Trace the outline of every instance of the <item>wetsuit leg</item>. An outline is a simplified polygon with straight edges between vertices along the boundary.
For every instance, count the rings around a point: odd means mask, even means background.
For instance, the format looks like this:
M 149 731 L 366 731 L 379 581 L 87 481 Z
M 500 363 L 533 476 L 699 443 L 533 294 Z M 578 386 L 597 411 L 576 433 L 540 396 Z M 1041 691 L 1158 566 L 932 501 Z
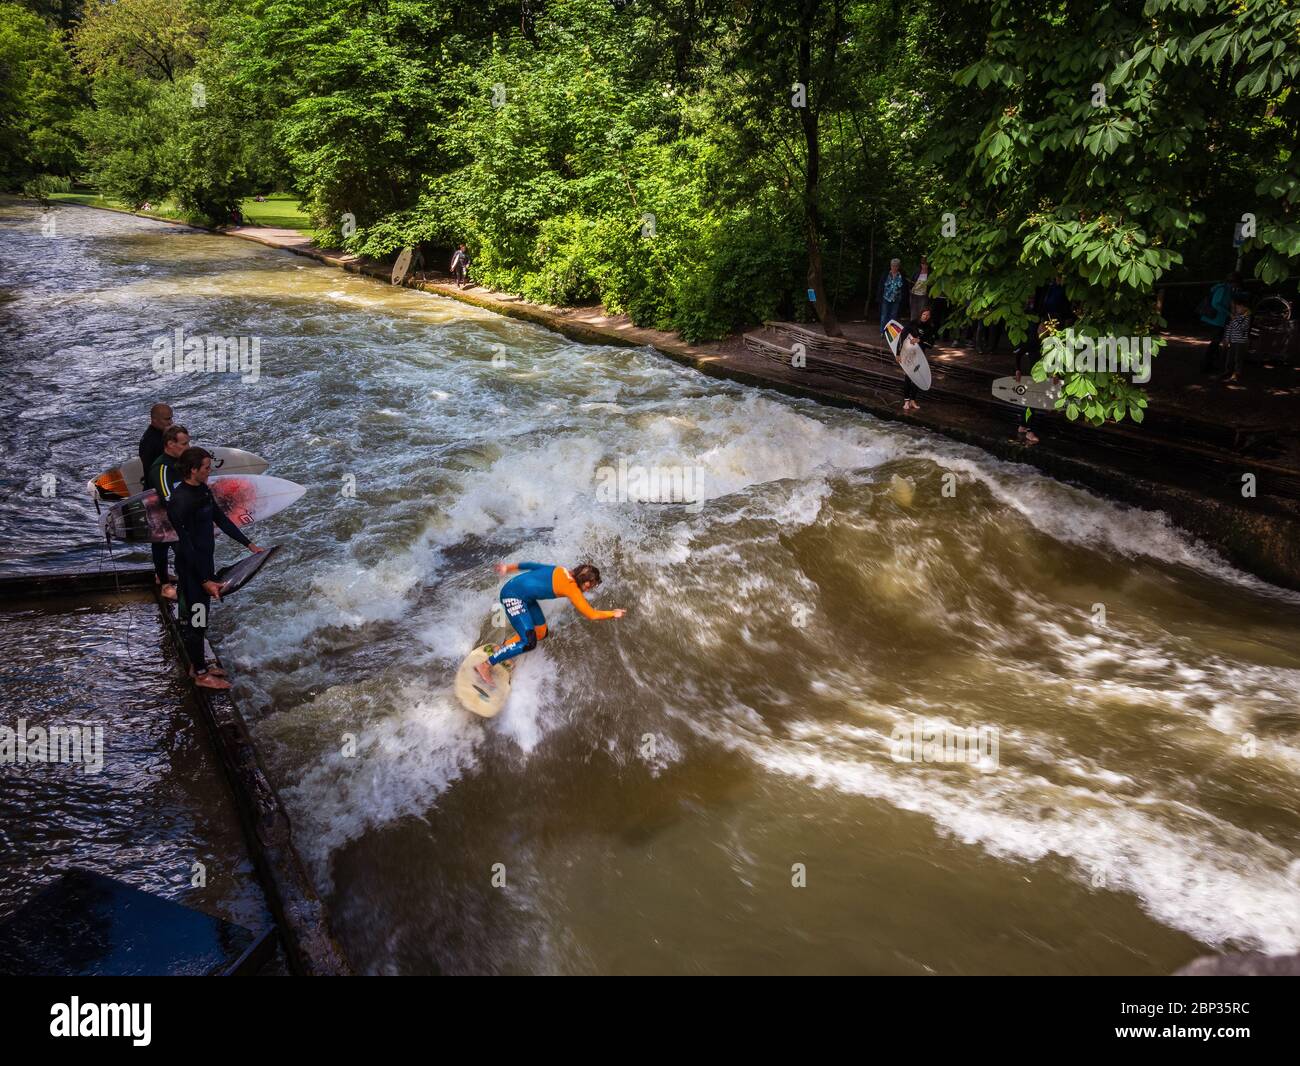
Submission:
M 502 597 L 501 602 L 509 620 L 518 635 L 489 657 L 488 662 L 494 665 L 534 649 L 537 644 L 539 626 L 544 632 L 545 620 L 544 615 L 537 601 L 528 601 L 515 597 Z
M 204 641 L 206 626 L 194 625 L 193 607 L 202 605 L 202 617 L 205 623 L 210 609 L 210 596 L 200 583 L 187 573 L 178 573 L 178 619 L 187 656 L 196 672 L 203 672 L 206 668 Z

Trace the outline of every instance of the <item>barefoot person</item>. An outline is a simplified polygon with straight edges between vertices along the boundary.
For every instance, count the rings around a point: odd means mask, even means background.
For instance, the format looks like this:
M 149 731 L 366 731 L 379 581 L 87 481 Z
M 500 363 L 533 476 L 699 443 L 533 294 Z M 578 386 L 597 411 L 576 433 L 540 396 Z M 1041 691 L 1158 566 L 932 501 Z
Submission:
M 146 484 L 158 493 L 165 507 L 170 499 L 175 487 L 180 481 L 177 463 L 180 457 L 189 447 L 189 435 L 186 427 L 173 424 L 163 433 L 164 449 L 147 472 Z M 177 597 L 175 582 L 160 580 L 162 597 L 174 601 Z M 169 545 L 163 542 L 152 547 L 162 549 L 163 564 L 161 575 L 156 574 L 156 578 L 166 578 L 166 558 Z
M 480 678 L 489 686 L 493 685 L 491 666 L 532 650 L 547 633 L 547 625 L 539 601 L 563 597 L 569 599 L 583 616 L 592 620 L 620 618 L 626 613 L 623 609 L 597 610 L 588 603 L 584 594 L 597 587 L 602 579 L 597 567 L 585 563 L 575 567 L 571 573 L 563 567 L 529 562 L 515 564 L 496 564 L 494 569 L 498 575 L 517 574 L 501 588 L 500 601 L 516 634 L 484 662 L 474 667 Z
M 150 473 L 154 463 L 164 450 L 164 434 L 173 422 L 173 412 L 169 405 L 157 403 L 150 408 L 150 422 L 139 442 L 138 453 L 142 466 L 142 489 L 151 488 Z M 167 569 L 168 546 L 164 543 L 153 543 L 152 550 L 156 585 L 166 598 L 174 598 L 174 593 L 170 597 L 166 591 L 173 585 L 175 579 L 170 576 Z
M 177 459 L 177 472 L 182 480 L 174 486 L 167 504 L 168 515 L 177 535 L 176 549 L 178 580 L 178 616 L 185 648 L 196 684 L 208 689 L 229 689 L 230 685 L 219 667 L 208 667 L 205 660 L 204 640 L 211 597 L 220 597 L 220 587 L 215 578 L 215 548 L 214 525 L 255 554 L 263 550 L 249 541 L 218 505 L 207 483 L 211 470 L 212 457 L 205 449 L 191 447 L 185 450 Z
M 895 350 L 895 360 L 901 364 L 905 346 L 909 339 L 914 339 L 924 352 L 929 346 L 931 338 L 931 311 L 929 307 L 924 307 L 917 318 L 910 320 L 900 335 Z M 905 372 L 903 382 L 903 411 L 920 411 L 920 406 L 917 400 L 921 390 Z

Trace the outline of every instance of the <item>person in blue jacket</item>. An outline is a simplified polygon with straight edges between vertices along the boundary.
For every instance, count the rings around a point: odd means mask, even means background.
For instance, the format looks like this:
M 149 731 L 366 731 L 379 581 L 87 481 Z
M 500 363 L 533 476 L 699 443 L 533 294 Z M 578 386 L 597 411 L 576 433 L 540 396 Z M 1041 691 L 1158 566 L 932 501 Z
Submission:
M 1202 366 L 1202 373 L 1217 373 L 1219 352 L 1223 343 L 1226 327 L 1232 311 L 1232 299 L 1241 282 L 1241 275 L 1234 271 L 1226 279 L 1213 286 L 1207 298 L 1201 306 L 1201 321 L 1213 327 L 1214 333 L 1211 341 L 1205 350 Z

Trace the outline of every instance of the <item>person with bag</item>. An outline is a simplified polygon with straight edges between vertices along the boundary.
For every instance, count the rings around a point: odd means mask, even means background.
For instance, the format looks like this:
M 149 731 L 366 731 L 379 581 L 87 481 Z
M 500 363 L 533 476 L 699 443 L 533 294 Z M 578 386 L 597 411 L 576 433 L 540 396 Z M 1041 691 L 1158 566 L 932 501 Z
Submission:
M 1219 350 L 1223 343 L 1225 332 L 1231 312 L 1233 294 L 1242 281 L 1239 273 L 1233 272 L 1224 280 L 1213 286 L 1197 308 L 1197 312 L 1203 322 L 1213 327 L 1214 333 L 1211 341 L 1205 350 L 1202 365 L 1202 373 L 1208 374 L 1217 372 Z

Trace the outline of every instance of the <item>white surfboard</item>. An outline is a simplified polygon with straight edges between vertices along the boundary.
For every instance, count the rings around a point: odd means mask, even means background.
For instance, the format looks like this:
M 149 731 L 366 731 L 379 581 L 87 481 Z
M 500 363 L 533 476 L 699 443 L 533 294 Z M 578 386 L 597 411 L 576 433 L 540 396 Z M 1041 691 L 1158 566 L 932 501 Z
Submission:
M 142 462 L 138 456 L 117 466 L 90 480 L 88 486 L 92 496 L 102 500 L 124 500 L 141 492 L 144 473 Z M 235 448 L 215 447 L 206 449 L 212 454 L 212 474 L 261 475 L 269 468 L 269 462 L 254 453 Z
M 932 384 L 931 372 L 921 346 L 911 337 L 905 342 L 901 355 L 898 350 L 899 339 L 905 327 L 894 319 L 886 323 L 886 338 L 891 351 L 906 375 L 923 391 L 929 390 Z
M 1062 384 L 1059 379 L 1050 378 L 1043 382 L 1036 382 L 1028 375 L 1022 375 L 1019 381 L 1013 376 L 996 379 L 992 385 L 992 394 L 998 399 L 1023 407 L 1030 407 L 1040 410 L 1055 410 L 1056 401 L 1061 394 Z
M 224 475 L 211 477 L 208 483 L 219 507 L 238 526 L 242 528 L 277 513 L 298 500 L 306 491 L 305 487 L 284 479 L 263 475 Z M 177 536 L 168 518 L 165 505 L 156 491 L 147 490 L 128 499 L 115 503 L 99 516 L 100 532 L 110 539 L 136 543 L 152 542 L 175 543 Z
M 495 717 L 503 708 L 509 695 L 514 659 L 492 666 L 493 686 L 486 685 L 476 672 L 475 667 L 496 651 L 499 645 L 488 643 L 475 648 L 462 663 L 457 672 L 454 683 L 454 689 L 457 699 L 467 710 L 486 718 Z
M 393 268 L 391 276 L 391 284 L 398 285 L 404 281 L 410 269 L 413 251 L 412 247 L 406 247 L 399 256 Z

